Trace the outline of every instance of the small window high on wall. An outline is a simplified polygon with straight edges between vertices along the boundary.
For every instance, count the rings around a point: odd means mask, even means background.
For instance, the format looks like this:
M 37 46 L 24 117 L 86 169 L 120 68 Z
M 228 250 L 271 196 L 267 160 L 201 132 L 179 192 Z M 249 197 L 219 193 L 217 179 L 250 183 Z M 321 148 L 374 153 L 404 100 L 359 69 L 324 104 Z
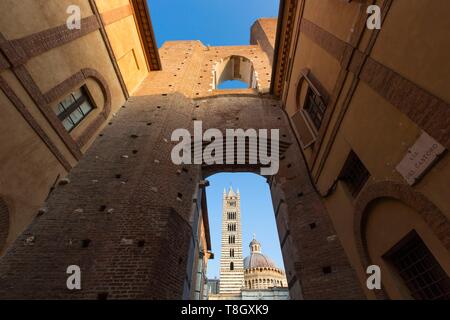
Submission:
M 81 123 L 94 108 L 94 105 L 87 91 L 86 87 L 83 86 L 68 95 L 58 104 L 54 107 L 54 111 L 59 119 L 62 123 L 65 128 L 68 132 L 72 131 L 75 127 Z

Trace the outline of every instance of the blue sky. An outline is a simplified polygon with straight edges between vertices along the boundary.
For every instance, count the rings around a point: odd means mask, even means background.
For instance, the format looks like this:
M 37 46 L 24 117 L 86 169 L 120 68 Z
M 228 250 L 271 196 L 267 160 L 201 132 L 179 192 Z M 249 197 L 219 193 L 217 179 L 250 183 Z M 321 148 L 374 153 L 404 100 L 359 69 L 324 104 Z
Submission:
M 243 234 L 243 254 L 245 258 L 250 252 L 248 246 L 255 233 L 257 239 L 261 242 L 262 252 L 274 260 L 278 266 L 284 269 L 278 235 L 276 227 L 273 207 L 269 187 L 264 177 L 251 173 L 219 173 L 207 178 L 211 185 L 207 189 L 207 201 L 211 234 L 212 250 L 215 255 L 215 259 L 209 261 L 208 266 L 208 278 L 219 277 L 221 242 L 221 224 L 222 202 L 223 189 L 232 186 L 234 190 L 239 189 L 241 197 L 241 219 Z
M 165 41 L 178 40 L 199 40 L 206 45 L 216 46 L 239 45 L 248 45 L 250 41 L 250 26 L 260 17 L 276 17 L 278 13 L 279 0 L 148 0 L 150 12 L 158 46 L 161 47 Z M 250 253 L 248 245 L 255 233 L 262 246 L 262 251 L 274 260 L 278 266 L 284 269 L 269 188 L 264 178 L 255 174 L 245 173 L 222 173 L 209 177 L 210 185 L 207 189 L 207 197 L 212 245 L 212 249 L 215 254 L 215 259 L 209 261 L 208 272 L 208 277 L 213 278 L 219 276 L 221 229 L 222 196 L 224 187 L 228 188 L 232 184 L 233 188 L 239 188 L 241 195 L 241 203 L 244 257 Z M 223 83 L 223 88 L 238 88 L 243 86 L 235 82 Z
M 278 13 L 279 0 L 148 0 L 149 7 L 157 42 L 159 48 L 166 40 L 200 40 L 206 45 L 216 46 L 231 45 L 244 45 L 249 44 L 250 36 L 250 27 L 258 18 L 265 17 L 276 17 Z

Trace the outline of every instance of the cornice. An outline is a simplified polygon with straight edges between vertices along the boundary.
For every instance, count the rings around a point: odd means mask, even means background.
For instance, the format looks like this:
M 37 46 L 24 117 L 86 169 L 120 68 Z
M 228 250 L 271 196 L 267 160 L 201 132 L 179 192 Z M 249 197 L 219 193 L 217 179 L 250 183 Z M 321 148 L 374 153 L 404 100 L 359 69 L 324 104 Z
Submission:
M 131 0 L 132 5 L 133 9 L 133 13 L 138 27 L 141 40 L 144 50 L 149 68 L 152 71 L 162 70 L 161 62 L 152 24 L 149 9 L 146 0 Z

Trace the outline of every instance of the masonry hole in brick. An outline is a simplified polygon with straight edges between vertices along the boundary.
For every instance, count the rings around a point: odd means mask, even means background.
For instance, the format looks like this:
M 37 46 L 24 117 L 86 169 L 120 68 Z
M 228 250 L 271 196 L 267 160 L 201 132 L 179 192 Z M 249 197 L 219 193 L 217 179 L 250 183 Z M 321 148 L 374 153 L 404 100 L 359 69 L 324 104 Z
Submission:
M 99 293 L 97 296 L 97 300 L 107 300 L 108 298 L 108 293 L 106 292 L 102 292 L 104 293 Z
M 91 240 L 89 239 L 86 239 L 82 240 L 81 246 L 82 248 L 86 248 L 89 247 L 89 246 L 91 242 Z
M 332 271 L 332 267 L 330 266 L 326 266 L 322 268 L 323 275 L 324 274 L 330 274 Z
M 309 226 L 311 230 L 316 228 L 316 223 L 310 223 Z
M 103 206 L 100 206 L 99 210 L 100 212 L 104 212 L 106 209 L 107 208 L 106 205 L 101 205 Z
M 132 152 L 133 154 L 137 154 L 138 152 L 138 150 L 133 150 Z
M 145 245 L 145 240 L 139 240 L 138 243 L 138 247 L 144 247 Z

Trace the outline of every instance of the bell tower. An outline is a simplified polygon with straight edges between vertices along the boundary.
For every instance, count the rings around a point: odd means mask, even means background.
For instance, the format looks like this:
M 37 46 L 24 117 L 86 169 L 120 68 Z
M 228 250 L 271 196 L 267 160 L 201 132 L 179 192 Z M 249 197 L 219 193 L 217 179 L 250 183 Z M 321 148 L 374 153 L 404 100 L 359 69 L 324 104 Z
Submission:
M 228 194 L 224 188 L 223 198 L 222 221 L 222 235 L 220 269 L 220 294 L 226 293 L 233 294 L 240 294 L 243 285 L 244 275 L 242 249 L 242 239 L 240 203 L 240 197 L 239 190 L 235 193 L 231 187 L 228 192 Z

